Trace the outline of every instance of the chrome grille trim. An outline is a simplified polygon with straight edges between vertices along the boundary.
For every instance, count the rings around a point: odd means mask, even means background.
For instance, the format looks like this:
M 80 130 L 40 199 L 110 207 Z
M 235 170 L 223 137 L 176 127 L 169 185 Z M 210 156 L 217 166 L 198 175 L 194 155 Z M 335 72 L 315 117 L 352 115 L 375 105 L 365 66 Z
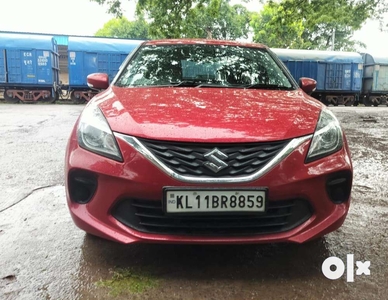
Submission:
M 189 183 L 219 184 L 242 183 L 253 181 L 258 179 L 269 171 L 279 163 L 304 142 L 312 138 L 313 134 L 293 139 L 271 160 L 263 167 L 255 173 L 245 176 L 222 178 L 201 177 L 189 176 L 185 176 L 178 174 L 169 168 L 152 153 L 135 137 L 115 132 L 114 135 L 118 138 L 124 141 L 135 149 L 157 167 L 171 177 L 179 181 Z

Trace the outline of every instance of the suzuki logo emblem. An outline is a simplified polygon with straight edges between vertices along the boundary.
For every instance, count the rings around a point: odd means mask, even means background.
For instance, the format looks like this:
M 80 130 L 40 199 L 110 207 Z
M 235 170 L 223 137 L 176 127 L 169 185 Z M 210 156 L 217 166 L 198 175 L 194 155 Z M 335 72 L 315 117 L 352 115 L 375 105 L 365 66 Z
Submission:
M 216 148 L 205 154 L 204 155 L 204 156 L 208 161 L 204 163 L 204 165 L 214 172 L 216 173 L 225 168 L 229 165 L 222 160 L 227 160 L 228 156 L 220 150 Z

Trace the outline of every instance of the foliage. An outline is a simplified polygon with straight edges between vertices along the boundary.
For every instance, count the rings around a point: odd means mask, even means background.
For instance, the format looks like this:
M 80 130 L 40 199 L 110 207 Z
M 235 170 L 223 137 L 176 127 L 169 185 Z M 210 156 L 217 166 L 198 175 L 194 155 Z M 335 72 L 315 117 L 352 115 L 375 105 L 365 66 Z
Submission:
M 247 9 L 245 6 L 237 4 L 232 6 L 229 4 L 229 0 L 212 0 L 207 5 L 199 5 L 192 9 L 190 11 L 183 31 L 186 37 L 224 39 L 233 40 L 241 38 L 247 39 L 250 27 L 249 25 L 251 13 Z
M 265 4 L 262 11 L 252 14 L 242 5 L 230 5 L 230 0 L 176 0 L 172 1 L 162 0 L 89 0 L 102 4 L 108 5 L 110 13 L 121 16 L 123 3 L 133 1 L 137 6 L 136 11 L 138 16 L 142 14 L 149 23 L 148 33 L 151 38 L 211 37 L 219 39 L 230 39 L 247 38 L 251 25 L 254 35 L 254 41 L 262 42 L 271 47 L 314 49 L 330 49 L 333 32 L 335 32 L 335 50 L 354 50 L 364 44 L 352 40 L 353 34 L 369 19 L 377 19 L 384 26 L 384 15 L 388 10 L 388 0 L 260 0 Z M 241 0 L 246 3 L 250 0 Z
M 119 269 L 113 272 L 112 280 L 100 280 L 95 284 L 100 287 L 105 287 L 109 289 L 112 296 L 118 296 L 124 294 L 140 294 L 158 285 L 158 280 L 151 276 L 147 274 L 140 274 L 140 272 L 129 269 Z
M 185 21 L 193 8 L 202 6 L 204 2 L 208 2 L 208 0 L 177 0 L 173 1 L 163 0 L 138 0 L 137 5 L 137 14 L 142 13 L 150 19 L 150 35 L 160 38 L 179 38 L 184 37 L 183 29 L 187 21 Z
M 254 30 L 254 41 L 262 41 L 272 47 L 302 48 L 305 49 L 329 49 L 331 45 L 332 34 L 335 32 L 335 50 L 355 50 L 356 46 L 363 46 L 363 44 L 352 40 L 353 33 L 360 28 L 366 20 L 375 16 L 381 17 L 383 12 L 388 10 L 387 6 L 383 4 L 384 0 L 284 0 L 278 3 L 270 0 L 264 7 L 263 11 L 254 17 L 251 24 Z M 380 15 L 374 12 L 379 11 Z M 277 36 L 279 40 L 275 40 Z
M 124 17 L 112 19 L 106 23 L 105 23 L 103 27 L 96 32 L 95 36 L 105 37 L 129 38 L 134 39 L 145 39 L 149 38 L 148 29 L 149 26 L 145 20 L 141 17 L 134 21 L 129 21 Z
M 126 0 L 128 1 L 136 1 L 137 5 L 137 15 L 143 15 L 150 21 L 148 31 L 150 37 L 155 38 L 181 38 L 185 37 L 198 38 L 203 38 L 210 37 L 218 39 L 228 39 L 247 38 L 249 30 L 250 12 L 242 5 L 230 5 L 228 0 L 182 0 L 178 1 L 142 0 Z M 103 4 L 108 4 L 110 13 L 114 14 L 119 17 L 122 16 L 122 4 L 125 0 L 90 0 Z
M 263 9 L 260 13 L 256 13 L 252 15 L 251 25 L 254 33 L 253 40 L 267 45 L 271 47 L 282 48 L 300 48 L 303 43 L 302 35 L 304 30 L 303 23 L 301 20 L 295 19 L 289 17 L 290 12 L 284 10 L 281 6 L 274 3 L 270 5 L 265 5 Z M 286 20 L 289 21 L 286 25 Z
M 96 2 L 101 5 L 107 4 L 106 5 L 108 6 L 108 13 L 115 15 L 117 17 L 122 17 L 122 10 L 121 1 L 123 0 L 91 0 L 89 1 Z

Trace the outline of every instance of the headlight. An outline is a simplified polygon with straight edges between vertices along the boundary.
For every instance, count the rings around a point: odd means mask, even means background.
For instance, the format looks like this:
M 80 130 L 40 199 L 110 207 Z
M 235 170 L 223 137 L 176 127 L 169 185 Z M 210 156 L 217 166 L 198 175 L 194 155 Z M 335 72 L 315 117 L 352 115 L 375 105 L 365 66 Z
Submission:
M 83 148 L 90 151 L 115 160 L 118 161 L 123 161 L 115 138 L 105 118 L 99 108 L 95 105 L 88 105 L 84 110 L 81 116 L 79 123 L 77 133 L 79 146 Z
M 327 109 L 321 110 L 321 112 L 317 126 L 311 142 L 308 154 L 306 159 L 306 163 L 310 162 L 329 155 L 340 150 L 343 146 L 343 135 L 342 130 L 339 123 L 337 119 L 331 111 Z

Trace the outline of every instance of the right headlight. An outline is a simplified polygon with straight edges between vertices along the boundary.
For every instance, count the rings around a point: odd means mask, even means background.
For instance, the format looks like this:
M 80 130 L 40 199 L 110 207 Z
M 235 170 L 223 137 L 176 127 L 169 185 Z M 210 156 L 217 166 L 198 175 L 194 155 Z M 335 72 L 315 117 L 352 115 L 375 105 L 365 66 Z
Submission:
M 121 162 L 123 161 L 120 151 L 115 138 L 103 114 L 97 105 L 93 104 L 86 106 L 80 118 L 77 133 L 79 146 L 87 150 L 112 159 Z
M 334 153 L 342 149 L 343 145 L 343 135 L 342 130 L 339 123 L 337 119 L 331 111 L 327 109 L 322 109 L 317 126 L 311 142 L 308 154 L 306 159 L 306 163 L 316 160 Z

